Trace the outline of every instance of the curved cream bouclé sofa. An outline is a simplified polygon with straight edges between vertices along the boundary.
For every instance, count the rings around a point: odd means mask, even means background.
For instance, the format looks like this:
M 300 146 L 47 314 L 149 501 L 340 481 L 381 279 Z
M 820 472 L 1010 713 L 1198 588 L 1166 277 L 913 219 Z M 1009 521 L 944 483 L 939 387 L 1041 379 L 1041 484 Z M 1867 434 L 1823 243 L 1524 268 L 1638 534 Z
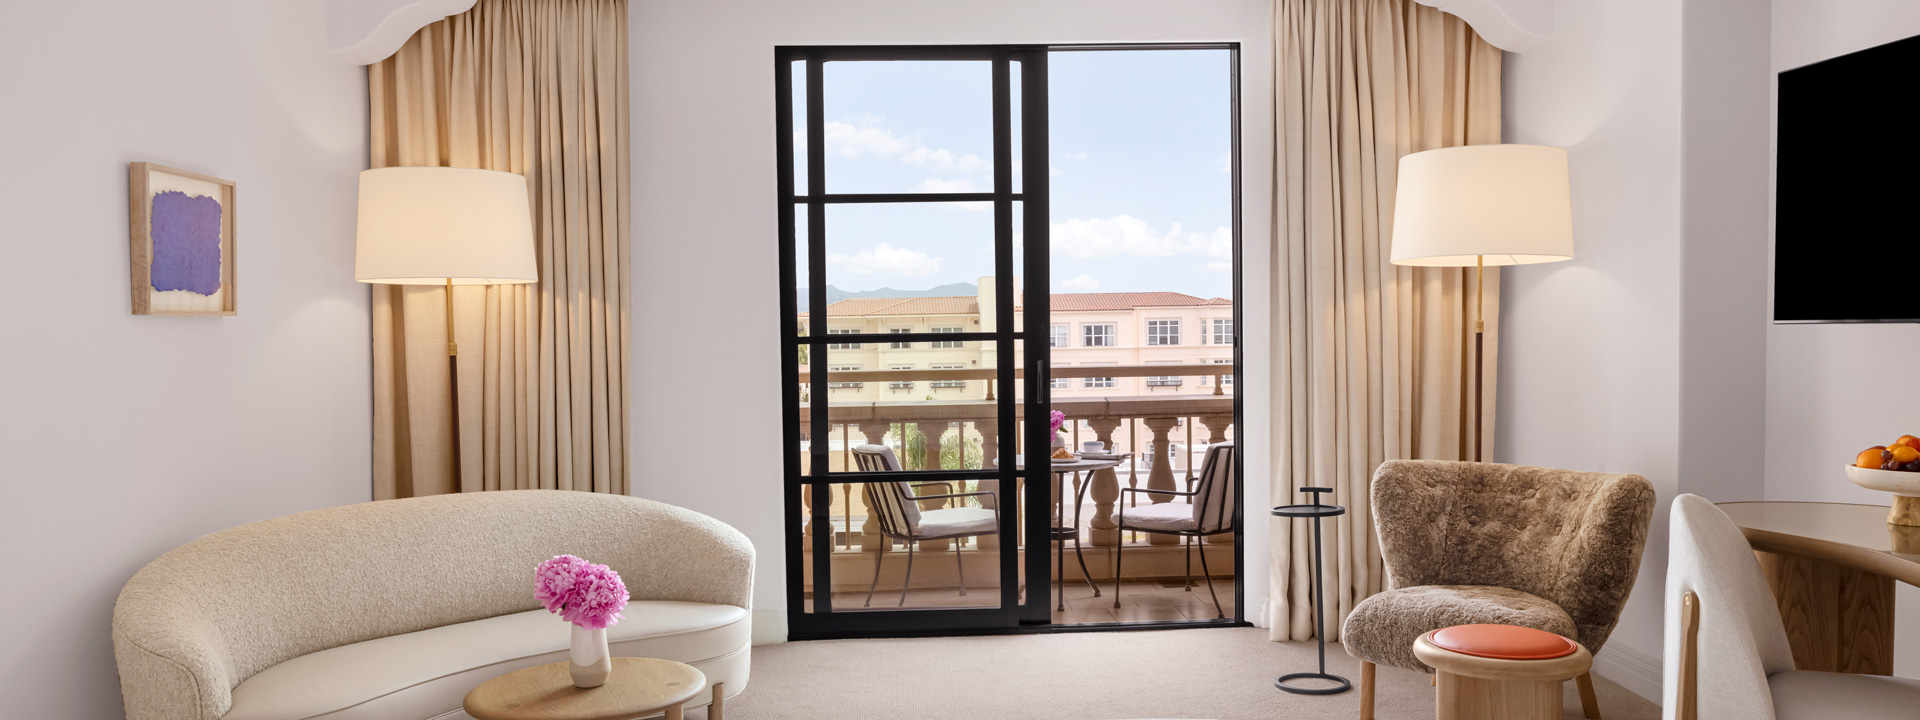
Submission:
M 513 670 L 564 660 L 570 626 L 540 608 L 533 595 L 533 568 L 551 555 L 575 554 L 619 571 L 633 597 L 622 621 L 608 631 L 614 655 L 666 658 L 693 664 L 729 698 L 745 688 L 748 676 L 753 549 L 742 533 L 705 515 L 647 500 L 585 492 L 522 490 L 381 501 L 300 513 L 213 533 L 160 556 L 129 579 L 115 606 L 112 633 L 128 720 L 417 720 L 465 718 L 461 700 L 475 685 Z M 689 709 L 710 703 L 708 694 L 688 704 Z

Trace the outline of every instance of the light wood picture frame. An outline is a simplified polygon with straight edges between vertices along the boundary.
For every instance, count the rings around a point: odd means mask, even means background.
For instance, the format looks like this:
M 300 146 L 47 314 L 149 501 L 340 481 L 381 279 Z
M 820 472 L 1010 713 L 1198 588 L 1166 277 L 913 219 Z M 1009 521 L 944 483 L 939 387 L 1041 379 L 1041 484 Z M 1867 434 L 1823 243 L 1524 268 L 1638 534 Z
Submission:
M 231 317 L 237 315 L 236 184 L 229 180 L 145 162 L 129 163 L 131 306 L 134 315 Z

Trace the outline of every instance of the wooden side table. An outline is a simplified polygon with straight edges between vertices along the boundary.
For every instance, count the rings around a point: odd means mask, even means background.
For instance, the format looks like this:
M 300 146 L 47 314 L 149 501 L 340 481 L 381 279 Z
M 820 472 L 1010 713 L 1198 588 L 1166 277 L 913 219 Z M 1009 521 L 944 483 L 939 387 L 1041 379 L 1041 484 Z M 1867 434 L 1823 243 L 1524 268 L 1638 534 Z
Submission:
M 1589 651 L 1573 642 L 1574 651 L 1561 657 L 1541 659 L 1503 659 L 1466 654 L 1440 647 L 1431 640 L 1433 633 L 1429 632 L 1416 639 L 1413 650 L 1419 660 L 1435 669 L 1437 720 L 1560 720 L 1564 717 L 1562 706 L 1562 683 L 1589 671 L 1592 660 Z M 1590 714 L 1595 704 L 1586 703 Z
M 703 672 L 687 664 L 662 659 L 614 657 L 613 670 L 604 686 L 589 689 L 575 688 L 566 661 L 519 670 L 487 681 L 466 695 L 463 705 L 467 713 L 477 720 L 633 720 L 664 712 L 667 720 L 683 720 L 683 705 L 705 691 L 707 682 Z M 708 713 L 711 720 L 724 720 L 721 683 L 712 687 L 713 702 Z

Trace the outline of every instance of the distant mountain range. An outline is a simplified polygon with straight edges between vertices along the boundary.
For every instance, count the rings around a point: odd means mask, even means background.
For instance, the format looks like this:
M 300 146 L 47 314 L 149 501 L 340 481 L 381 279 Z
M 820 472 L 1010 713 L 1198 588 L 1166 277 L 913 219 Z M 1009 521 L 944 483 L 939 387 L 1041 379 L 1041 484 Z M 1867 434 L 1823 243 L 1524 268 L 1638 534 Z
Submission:
M 830 285 L 826 287 L 827 304 L 849 299 L 878 298 L 950 297 L 959 296 L 973 296 L 977 294 L 977 285 L 969 283 L 954 283 L 923 290 L 898 290 L 890 288 L 883 288 L 871 291 L 846 292 Z M 800 288 L 797 292 L 798 308 L 802 313 L 809 310 L 810 291 L 808 288 Z

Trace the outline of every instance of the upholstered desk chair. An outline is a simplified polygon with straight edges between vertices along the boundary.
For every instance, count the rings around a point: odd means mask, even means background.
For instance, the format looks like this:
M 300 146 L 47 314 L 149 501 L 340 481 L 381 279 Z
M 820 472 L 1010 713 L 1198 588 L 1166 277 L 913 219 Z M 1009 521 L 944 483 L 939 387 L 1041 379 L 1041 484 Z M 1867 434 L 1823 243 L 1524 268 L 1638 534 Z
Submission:
M 1700 496 L 1685 494 L 1675 499 L 1671 512 L 1668 576 L 1665 598 L 1665 635 L 1663 703 L 1667 720 L 1817 720 L 1836 717 L 1852 720 L 1909 720 L 1920 715 L 1920 680 L 1872 675 L 1795 670 L 1787 636 L 1761 568 L 1742 532 L 1724 513 Z
M 1640 475 L 1579 472 L 1503 464 L 1435 461 L 1389 461 L 1376 470 L 1369 495 L 1390 589 L 1363 600 L 1344 621 L 1342 641 L 1349 654 L 1361 661 L 1361 719 L 1372 720 L 1374 664 L 1432 672 L 1412 652 L 1416 637 L 1452 625 L 1488 623 L 1528 627 L 1560 634 L 1597 653 L 1613 629 L 1635 579 L 1656 498 L 1651 484 Z M 1600 717 L 1589 674 L 1577 679 L 1586 716 Z
M 955 493 L 951 482 L 881 482 L 864 484 L 865 502 L 878 521 L 880 533 L 886 538 L 901 541 L 907 549 L 907 563 L 899 605 L 904 606 L 910 582 L 916 544 L 923 540 L 952 539 L 997 534 L 1000 522 L 995 493 L 991 491 Z M 852 449 L 857 469 L 862 472 L 901 472 L 901 466 L 891 448 L 881 445 L 859 445 Z M 958 506 L 924 510 L 919 505 L 919 500 L 956 499 L 980 497 L 981 507 Z M 880 573 L 883 557 L 881 547 L 874 551 L 875 571 L 864 606 L 870 606 Z M 963 561 L 959 542 L 953 544 L 959 575 L 959 595 L 966 595 Z M 949 492 L 941 494 L 915 494 L 920 488 L 943 485 Z

